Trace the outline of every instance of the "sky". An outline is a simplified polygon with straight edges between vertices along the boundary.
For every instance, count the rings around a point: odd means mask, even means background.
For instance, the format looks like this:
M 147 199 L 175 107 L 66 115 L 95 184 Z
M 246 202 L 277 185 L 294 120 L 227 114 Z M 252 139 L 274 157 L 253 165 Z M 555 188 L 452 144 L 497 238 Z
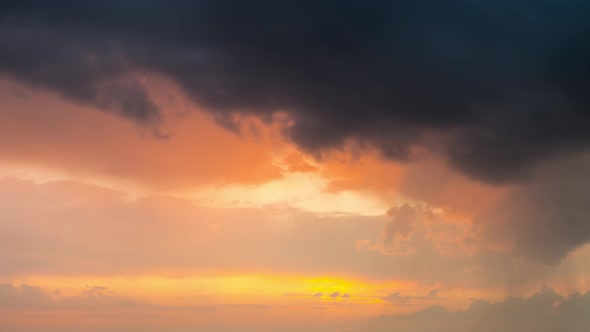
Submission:
M 263 331 L 356 332 L 499 331 L 515 332 L 586 331 L 590 328 L 590 99 L 586 90 L 590 84 L 590 3 L 580 0 L 560 0 L 230 1 L 137 1 L 0 0 L 0 332 L 108 332 Z

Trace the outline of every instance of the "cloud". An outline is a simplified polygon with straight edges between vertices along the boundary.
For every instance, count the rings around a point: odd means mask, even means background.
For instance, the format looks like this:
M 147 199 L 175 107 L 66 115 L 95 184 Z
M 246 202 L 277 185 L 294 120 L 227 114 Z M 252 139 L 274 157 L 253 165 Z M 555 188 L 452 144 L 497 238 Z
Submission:
M 40 183 L 6 178 L 0 180 L 0 240 L 2 244 L 0 276 L 40 275 L 71 275 L 156 274 L 166 270 L 173 275 L 190 275 L 207 271 L 267 271 L 280 274 L 291 273 L 303 275 L 342 275 L 373 279 L 413 280 L 429 284 L 427 290 L 440 283 L 450 287 L 510 287 L 515 293 L 532 282 L 549 282 L 555 279 L 581 287 L 578 276 L 589 274 L 583 262 L 589 257 L 590 247 L 585 246 L 556 266 L 549 266 L 514 255 L 509 251 L 473 250 L 474 243 L 468 241 L 464 248 L 461 244 L 463 234 L 471 232 L 469 225 L 442 216 L 432 219 L 419 218 L 408 245 L 416 249 L 413 255 L 383 255 L 381 237 L 386 225 L 393 220 L 391 216 L 329 215 L 305 212 L 297 209 L 281 206 L 258 208 L 215 208 L 199 206 L 188 200 L 165 196 L 156 196 L 133 199 L 122 192 L 74 182 L 54 182 Z M 357 248 L 358 239 L 367 239 L 372 247 Z M 331 293 L 323 291 L 323 297 Z
M 157 105 L 149 98 L 147 89 L 135 80 L 131 82 L 111 83 L 103 87 L 97 96 L 96 103 L 99 108 L 111 111 L 131 119 L 141 124 L 145 124 L 154 123 L 159 121 L 160 111 Z
M 425 204 L 427 209 L 440 209 L 444 212 L 435 216 L 464 222 L 455 223 L 456 229 L 464 228 L 464 243 L 467 248 L 475 249 L 484 247 L 492 251 L 510 252 L 514 255 L 549 264 L 557 264 L 572 251 L 588 242 L 590 235 L 588 224 L 590 213 L 584 200 L 588 196 L 590 156 L 587 152 L 549 161 L 538 167 L 529 181 L 516 185 L 496 187 L 474 181 L 454 172 L 438 162 L 415 164 L 408 167 L 399 187 L 399 191 L 408 198 Z M 412 238 L 419 236 L 420 217 L 417 222 L 413 222 L 414 231 Z M 408 243 L 398 236 L 397 242 Z M 457 234 L 454 230 L 449 230 L 448 234 Z M 395 219 L 389 224 L 393 227 Z
M 141 75 L 159 75 L 177 84 L 190 100 L 212 113 L 221 125 L 235 129 L 242 117 L 252 115 L 270 123 L 280 114 L 287 114 L 292 124 L 282 127 L 283 133 L 305 151 L 317 154 L 355 142 L 358 148 L 377 148 L 384 157 L 400 161 L 417 160 L 432 154 L 449 162 L 455 171 L 478 181 L 494 185 L 520 183 L 498 207 L 474 218 L 488 240 L 507 239 L 513 253 L 553 264 L 590 238 L 586 220 L 589 215 L 582 202 L 585 192 L 566 172 L 551 179 L 546 170 L 567 171 L 567 165 L 555 166 L 573 155 L 582 155 L 590 142 L 587 111 L 590 49 L 587 45 L 590 5 L 581 0 L 500 2 L 492 4 L 475 1 L 403 1 L 274 3 L 213 1 L 185 2 L 146 1 L 140 8 L 126 1 L 109 4 L 61 0 L 57 2 L 3 1 L 0 17 L 0 75 L 54 92 L 68 100 L 115 114 L 148 128 L 159 137 L 168 137 L 159 128 L 165 120 L 164 108 Z M 79 135 L 79 131 L 104 132 L 108 129 L 80 123 L 65 124 L 72 114 L 36 105 L 25 117 L 35 140 L 20 140 L 17 148 L 7 139 L 11 158 L 21 153 L 51 161 L 66 159 L 74 163 L 83 158 L 81 169 L 99 168 L 102 173 L 154 182 L 201 183 L 207 177 L 258 183 L 281 175 L 260 150 L 257 163 L 243 162 L 244 156 L 235 154 L 233 161 L 203 162 L 202 154 L 185 154 L 177 160 L 145 157 L 170 153 L 167 148 L 139 149 L 117 137 Z M 413 253 L 406 239 L 418 237 L 415 223 L 398 217 L 384 229 L 383 242 L 391 251 Z M 312 172 L 317 167 L 296 156 L 285 165 L 293 171 Z M 22 130 L 12 124 L 23 112 L 3 112 L 4 123 L 20 137 Z M 61 153 L 52 148 L 74 145 L 83 139 L 107 153 L 78 147 Z M 208 143 L 216 140 L 195 137 L 196 151 L 223 150 Z M 235 164 L 254 165 L 246 178 L 233 169 Z M 466 195 L 458 198 L 478 207 L 480 202 Z M 242 152 L 242 147 L 230 144 L 225 150 Z M 60 121 L 47 122 L 49 112 Z M 373 176 L 362 180 L 380 183 Z
M 3 276 L 37 274 L 95 275 L 154 273 L 164 270 L 182 274 L 190 274 L 196 271 L 272 271 L 278 273 L 296 272 L 306 274 L 318 273 L 331 275 L 348 271 L 358 275 L 369 273 L 385 274 L 389 267 L 384 262 L 378 270 L 371 267 L 371 259 L 387 261 L 378 254 L 357 253 L 354 246 L 358 235 L 368 237 L 378 234 L 381 224 L 381 217 L 343 216 L 327 216 L 285 207 L 247 208 L 215 208 L 198 206 L 188 200 L 162 196 L 132 199 L 122 192 L 74 182 L 51 182 L 38 184 L 28 181 L 6 178 L 0 180 L 0 207 L 2 211 L 0 241 L 4 244 L 0 256 L 4 263 L 0 271 Z M 366 256 L 376 256 L 367 261 Z
M 501 302 L 493 303 L 482 300 L 474 300 L 466 310 L 451 311 L 439 306 L 432 306 L 411 314 L 375 319 L 370 325 L 362 327 L 377 332 L 398 329 L 410 332 L 431 331 L 434 325 L 440 331 L 454 331 L 458 332 L 479 331 L 494 331 L 499 330 L 511 332 L 546 331 L 564 330 L 571 331 L 586 331 L 590 323 L 587 312 L 590 308 L 590 292 L 582 293 L 574 293 L 568 296 L 559 295 L 553 289 L 545 287 L 530 297 L 518 298 L 510 298 Z
M 590 179 L 588 172 L 590 165 L 590 156 L 582 155 L 546 165 L 540 170 L 536 180 L 524 185 L 512 189 L 491 209 L 481 215 L 477 221 L 482 227 L 483 235 L 493 241 L 504 241 L 509 244 L 515 254 L 535 259 L 550 264 L 556 264 L 571 251 L 587 242 L 590 237 L 590 224 L 588 220 L 590 212 L 586 199 L 589 195 Z
M 447 215 L 443 212 L 437 211 L 427 205 L 421 204 L 412 205 L 407 203 L 391 208 L 386 215 L 391 218 L 384 226 L 380 235 L 375 239 L 362 239 L 357 242 L 357 249 L 362 250 L 366 249 L 379 251 L 386 255 L 403 256 L 415 256 L 419 254 L 430 254 L 442 257 L 468 257 L 476 254 L 486 245 L 481 243 L 474 243 L 473 238 L 479 236 L 477 229 L 472 223 L 454 219 L 452 215 Z
M 63 295 L 60 289 L 51 290 L 28 284 L 15 285 L 9 283 L 0 285 L 0 329 L 9 331 L 28 332 L 38 330 L 41 325 L 45 331 L 65 332 L 86 331 L 100 332 L 105 330 L 118 332 L 131 331 L 150 331 L 189 330 L 224 331 L 242 329 L 253 332 L 259 330 L 267 331 L 269 324 L 273 329 L 297 326 L 297 321 L 278 321 L 277 316 L 286 317 L 283 306 L 263 303 L 209 303 L 202 301 L 189 305 L 170 303 L 155 303 L 153 299 L 138 299 L 118 296 L 104 286 L 88 286 L 81 290 L 68 287 L 63 291 L 73 295 Z
M 56 290 L 52 295 L 49 294 L 39 286 L 24 284 L 19 286 L 15 286 L 11 284 L 0 284 L 0 308 L 4 309 L 39 310 L 92 310 L 107 309 L 114 310 L 127 307 L 144 305 L 130 299 L 120 297 L 108 290 L 108 288 L 101 286 L 88 286 L 78 295 L 60 295 L 60 291 Z
M 64 97 L 77 102 L 95 106 L 100 109 L 118 114 L 144 126 L 157 126 L 160 120 L 161 112 L 151 99 L 145 88 L 137 81 L 128 79 L 129 69 L 122 59 L 117 55 L 118 51 L 102 36 L 98 38 L 87 38 L 84 33 L 79 33 L 69 29 L 40 29 L 40 27 L 29 27 L 8 23 L 12 19 L 4 17 L 3 23 L 0 29 L 0 44 L 4 47 L 0 55 L 0 70 L 4 74 L 39 87 L 48 88 L 58 92 Z
M 290 319 L 278 320 L 268 314 L 278 315 L 281 319 L 292 316 L 294 306 L 283 307 L 274 305 L 246 304 L 220 304 L 183 306 L 149 304 L 117 296 L 103 286 L 88 286 L 77 295 L 60 295 L 58 291 L 51 293 L 34 285 L 0 284 L 0 327 L 16 331 L 32 331 L 41 324 L 51 331 L 73 331 L 80 330 L 99 331 L 107 328 L 113 331 L 164 331 L 168 329 L 196 329 L 216 331 L 241 330 L 254 331 L 258 328 L 266 331 L 279 330 L 295 331 L 307 323 L 313 332 L 335 331 L 341 319 L 324 321 L 320 326 Z M 587 314 L 590 309 L 590 292 L 561 295 L 547 287 L 542 287 L 537 293 L 526 297 L 512 297 L 499 302 L 492 302 L 474 299 L 466 309 L 452 310 L 439 306 L 431 306 L 411 313 L 373 318 L 357 322 L 346 321 L 350 331 L 373 331 L 378 332 L 396 330 L 415 332 L 431 331 L 435 328 L 440 331 L 459 332 L 481 331 L 486 332 L 501 330 L 509 332 L 546 332 L 558 330 L 577 332 L 586 331 L 590 323 L 590 319 Z M 311 317 L 317 317 L 317 313 L 312 313 Z M 48 314 L 54 320 L 47 320 Z M 311 316 L 303 311 L 305 317 Z M 392 297 L 401 297 L 398 293 Z M 252 321 L 253 317 L 260 319 Z M 341 296 L 346 299 L 346 294 Z
M 585 37 L 590 30 L 586 17 L 590 7 L 580 0 L 563 1 L 487 3 L 460 0 L 443 2 L 388 1 L 315 3 L 202 1 L 190 4 L 149 1 L 138 8 L 129 2 L 113 3 L 62 1 L 58 4 L 23 1 L 3 3 L 0 30 L 0 72 L 33 85 L 49 88 L 72 100 L 110 109 L 141 124 L 159 121 L 160 112 L 139 86 L 111 89 L 109 84 L 138 69 L 160 73 L 177 81 L 196 102 L 225 119 L 232 113 L 249 113 L 268 119 L 277 111 L 287 111 L 295 122 L 285 133 L 306 150 L 315 152 L 341 146 L 349 139 L 356 139 L 379 148 L 388 157 L 400 160 L 413 159 L 420 149 L 442 152 L 458 170 L 483 181 L 495 183 L 525 179 L 539 163 L 588 146 L 587 115 L 587 59 L 590 54 Z
M 412 299 L 412 296 L 408 295 L 403 297 L 400 291 L 393 293 L 388 296 L 385 296 L 381 297 L 381 299 L 389 302 L 404 303 L 405 303 Z
M 402 305 L 406 307 L 415 306 L 419 307 L 428 304 L 435 303 L 444 298 L 438 296 L 438 289 L 433 289 L 425 296 L 416 295 L 408 294 L 404 294 L 403 295 L 401 291 L 397 291 L 386 296 L 380 296 L 379 299 L 390 303 L 396 305 Z
M 131 123 L 115 116 L 62 100 L 52 93 L 7 80 L 0 80 L 0 127 L 5 139 L 0 142 L 0 173 L 16 174 L 25 169 L 32 169 L 33 174 L 49 174 L 39 177 L 41 181 L 51 178 L 67 179 L 84 177 L 87 181 L 115 183 L 128 188 L 132 186 L 154 191 L 181 191 L 202 185 L 219 184 L 258 184 L 282 178 L 282 169 L 273 164 L 273 152 L 269 138 L 271 129 L 255 137 L 246 133 L 240 137 L 219 127 L 206 114 L 191 106 L 186 106 L 187 98 L 173 83 L 159 77 L 148 76 L 140 89 L 146 88 L 163 111 L 170 115 L 181 112 L 189 112 L 176 122 L 170 121 L 160 128 L 145 127 L 139 133 Z M 129 82 L 123 81 L 113 86 L 117 93 L 128 93 L 118 88 L 128 86 Z M 164 139 L 166 133 L 172 133 L 168 140 L 150 139 L 149 135 L 156 134 Z M 14 94 L 14 90 L 29 96 L 25 99 Z M 167 96 L 175 95 L 174 102 L 169 102 Z M 135 90 L 133 83 L 129 89 Z M 122 107 L 115 103 L 112 107 Z
M 0 284 L 0 307 L 4 308 L 11 307 L 9 308 L 36 307 L 44 307 L 53 302 L 52 298 L 46 294 L 38 287 L 26 284 L 19 287 L 15 287 L 11 284 Z

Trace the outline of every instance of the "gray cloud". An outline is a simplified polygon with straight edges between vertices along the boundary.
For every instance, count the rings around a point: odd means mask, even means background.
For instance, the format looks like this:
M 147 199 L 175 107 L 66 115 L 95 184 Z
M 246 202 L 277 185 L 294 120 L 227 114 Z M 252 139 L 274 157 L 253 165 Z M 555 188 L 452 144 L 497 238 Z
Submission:
M 489 3 L 474 1 L 375 1 L 301 2 L 219 1 L 135 2 L 61 1 L 3 1 L 0 19 L 0 73 L 57 91 L 69 99 L 103 107 L 117 105 L 113 111 L 143 124 L 157 122 L 161 114 L 147 95 L 134 88 L 100 90 L 103 83 L 118 79 L 137 69 L 159 72 L 177 81 L 195 101 L 224 119 L 234 112 L 248 112 L 268 119 L 277 110 L 289 111 L 296 124 L 285 132 L 303 148 L 313 152 L 340 146 L 351 137 L 380 148 L 387 157 L 402 160 L 413 160 L 417 147 L 442 152 L 458 170 L 480 180 L 495 183 L 525 179 L 540 162 L 589 146 L 587 109 L 590 101 L 587 96 L 590 22 L 586 19 L 590 5 L 582 0 L 504 1 Z M 101 101 L 100 94 L 106 94 L 106 103 Z
M 549 164 L 542 168 L 535 180 L 525 185 L 514 188 L 504 199 L 477 220 L 478 224 L 482 225 L 483 232 L 491 241 L 500 240 L 512 242 L 513 250 L 515 254 L 539 260 L 551 264 L 556 264 L 572 250 L 585 243 L 590 239 L 590 225 L 587 220 L 590 215 L 590 207 L 587 202 L 590 194 L 590 175 L 588 171 L 590 164 L 590 155 L 585 155 Z
M 131 67 L 126 63 L 124 50 L 119 50 L 116 42 L 110 43 L 107 36 L 84 31 L 76 28 L 62 29 L 49 26 L 14 23 L 10 18 L 3 16 L 0 25 L 0 44 L 2 48 L 0 55 L 0 74 L 55 91 L 64 97 L 79 103 L 88 104 L 130 119 L 143 126 L 157 125 L 161 117 L 159 109 L 150 98 L 145 88 L 138 82 L 129 78 Z
M 587 313 L 590 308 L 590 291 L 583 294 L 575 293 L 568 296 L 559 295 L 549 288 L 544 288 L 539 292 L 527 298 L 511 298 L 494 304 L 483 300 L 474 300 L 466 310 L 451 311 L 439 306 L 433 306 L 409 315 L 385 317 L 376 320 L 362 329 L 378 332 L 383 331 L 400 330 L 412 332 L 432 331 L 435 325 L 437 331 L 451 331 L 455 332 L 484 331 L 531 332 L 535 331 L 546 332 L 560 330 L 576 332 L 586 331 L 590 325 L 590 320 Z
M 409 167 L 400 189 L 402 193 L 413 200 L 425 202 L 431 206 L 440 207 L 447 211 L 462 213 L 472 216 L 474 222 L 463 239 L 465 244 L 472 247 L 495 247 L 518 256 L 548 264 L 557 264 L 572 251 L 588 242 L 590 238 L 588 199 L 590 184 L 590 155 L 586 153 L 579 153 L 573 156 L 560 158 L 539 165 L 529 181 L 516 185 L 496 187 L 478 183 L 456 173 L 439 163 L 423 164 L 416 164 Z M 392 243 L 413 244 L 399 236 L 388 236 L 396 241 Z M 413 238 L 419 235 L 419 223 L 412 223 L 414 231 Z M 395 218 L 387 225 L 392 230 L 397 222 Z M 493 262 L 497 259 L 489 257 Z M 519 272 L 527 275 L 526 271 Z
M 438 297 L 438 290 L 433 289 L 425 296 L 416 295 L 408 294 L 404 294 L 403 295 L 401 291 L 397 291 L 386 296 L 379 297 L 380 299 L 391 303 L 397 305 L 402 305 L 407 307 L 414 306 L 422 306 L 426 303 L 435 303 L 439 300 L 443 299 L 442 297 Z
M 96 101 L 97 105 L 102 108 L 129 118 L 143 124 L 149 124 L 159 121 L 159 108 L 150 100 L 148 92 L 139 82 L 131 81 L 132 82 L 111 83 L 107 84 L 100 89 Z
M 339 297 L 340 296 L 340 292 L 334 292 L 328 296 L 330 296 L 330 297 L 334 299 L 335 298 Z
M 80 295 L 66 296 L 62 296 L 57 289 L 52 296 L 37 286 L 24 284 L 19 286 L 15 286 L 11 284 L 0 284 L 0 308 L 5 309 L 46 310 L 87 310 L 110 309 L 114 310 L 124 307 L 137 306 L 141 304 L 129 299 L 120 297 L 110 291 L 106 287 L 100 286 L 87 286 Z

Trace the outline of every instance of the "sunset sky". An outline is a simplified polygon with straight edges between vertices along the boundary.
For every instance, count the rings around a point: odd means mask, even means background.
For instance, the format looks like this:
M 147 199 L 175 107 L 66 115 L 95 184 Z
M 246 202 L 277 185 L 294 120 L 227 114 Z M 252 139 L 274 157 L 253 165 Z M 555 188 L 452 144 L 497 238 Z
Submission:
M 131 1 L 0 1 L 0 332 L 185 332 L 190 331 L 423 332 L 432 331 L 465 332 L 587 332 L 590 325 L 590 2 L 579 0 L 226 1 Z

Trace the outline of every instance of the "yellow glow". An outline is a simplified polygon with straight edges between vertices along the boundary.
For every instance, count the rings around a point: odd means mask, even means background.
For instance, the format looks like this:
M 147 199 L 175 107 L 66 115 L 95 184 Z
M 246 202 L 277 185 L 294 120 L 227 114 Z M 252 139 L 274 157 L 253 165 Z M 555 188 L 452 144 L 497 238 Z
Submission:
M 207 302 L 214 298 L 225 303 L 238 303 L 254 299 L 270 303 L 291 302 L 297 299 L 332 300 L 354 300 L 373 303 L 380 302 L 378 297 L 395 290 L 404 289 L 410 291 L 417 288 L 417 284 L 406 281 L 370 281 L 351 278 L 266 275 L 247 274 L 248 275 L 194 276 L 185 278 L 171 278 L 155 276 L 74 277 L 54 276 L 31 276 L 15 278 L 3 282 L 11 282 L 16 285 L 25 284 L 38 285 L 45 289 L 50 290 L 60 289 L 62 294 L 75 293 L 92 286 L 103 286 L 118 295 L 138 299 L 152 303 L 176 305 L 181 305 L 201 300 Z
M 169 318 L 176 323 L 202 321 L 226 322 L 229 316 L 240 322 L 301 322 L 313 320 L 320 315 L 324 321 L 338 322 L 351 321 L 384 315 L 407 314 L 432 305 L 438 304 L 454 310 L 466 308 L 474 297 L 499 302 L 505 295 L 498 289 L 441 289 L 439 285 L 425 285 L 405 280 L 369 280 L 352 277 L 335 276 L 272 275 L 264 274 L 230 274 L 224 275 L 206 275 L 183 277 L 145 276 L 29 276 L 0 280 L 0 284 L 6 282 L 19 286 L 23 284 L 37 285 L 57 299 L 64 296 L 87 296 L 88 289 L 94 286 L 102 286 L 108 289 L 107 294 L 144 304 L 168 307 L 163 313 L 173 315 Z M 208 308 L 215 307 L 219 310 L 204 312 L 195 316 L 193 311 L 184 309 L 202 306 Z M 389 295 L 397 292 L 415 299 L 399 301 L 388 300 Z M 439 297 L 427 298 L 426 293 L 435 288 L 439 289 Z

